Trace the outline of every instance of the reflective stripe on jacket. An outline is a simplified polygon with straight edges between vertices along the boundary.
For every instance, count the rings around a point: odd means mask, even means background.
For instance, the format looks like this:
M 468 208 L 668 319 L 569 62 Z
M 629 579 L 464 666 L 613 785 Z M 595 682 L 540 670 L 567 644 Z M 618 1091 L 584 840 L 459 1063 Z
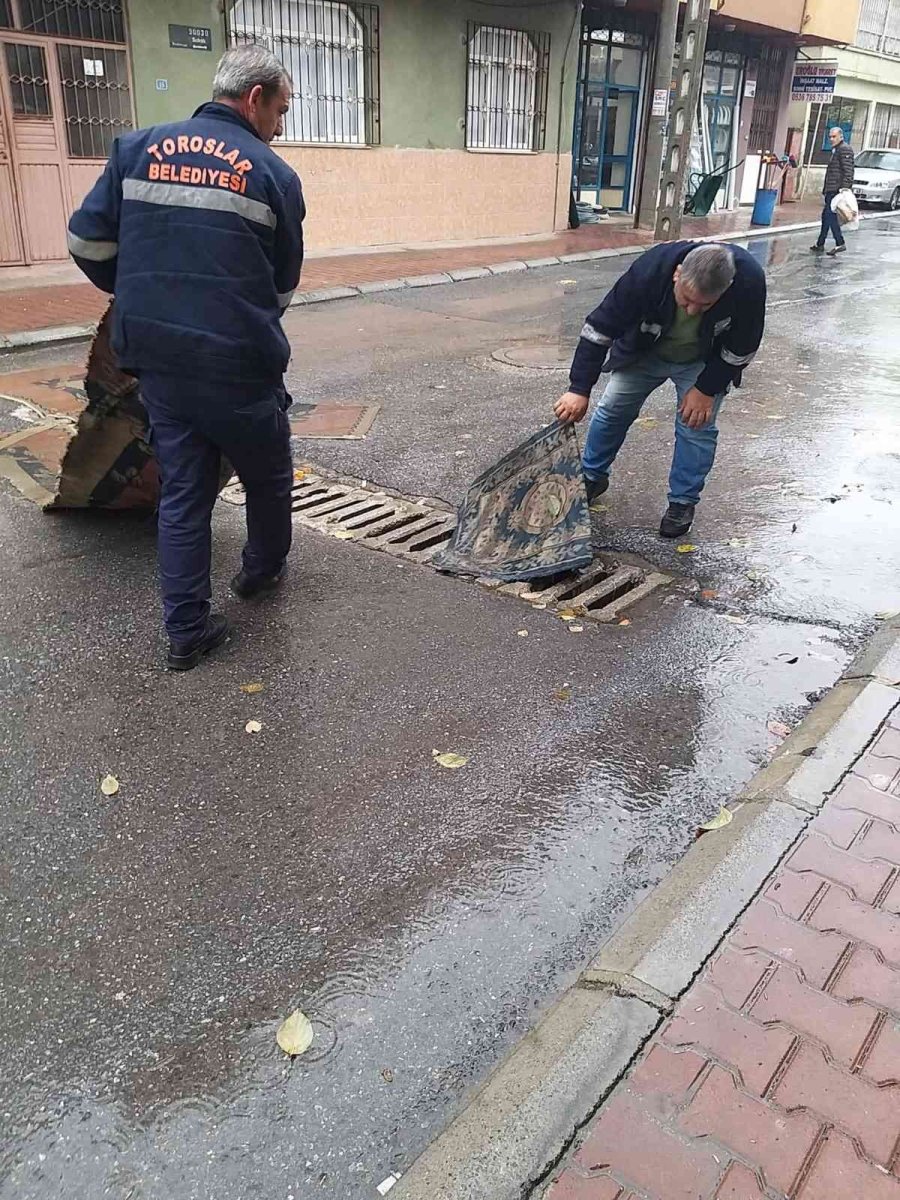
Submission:
M 571 391 L 588 397 L 602 372 L 625 369 L 647 355 L 672 326 L 675 316 L 674 271 L 698 243 L 689 240 L 660 244 L 643 253 L 620 278 L 601 303 L 587 318 L 576 350 L 570 374 Z M 736 274 L 731 286 L 703 317 L 700 328 L 701 355 L 705 363 L 696 385 L 702 393 L 712 396 L 725 392 L 730 385 L 739 383 L 741 374 L 753 359 L 762 339 L 765 321 L 766 289 L 765 273 L 756 258 L 738 246 L 730 246 L 735 258 Z
M 250 124 L 226 104 L 208 103 L 185 122 L 138 131 L 115 141 L 105 171 L 69 222 L 69 249 L 82 271 L 101 289 L 115 294 L 113 345 L 121 366 L 130 371 L 150 370 L 234 381 L 280 380 L 289 359 L 289 346 L 279 321 L 298 284 L 303 256 L 302 222 L 306 211 L 297 174 L 262 141 Z

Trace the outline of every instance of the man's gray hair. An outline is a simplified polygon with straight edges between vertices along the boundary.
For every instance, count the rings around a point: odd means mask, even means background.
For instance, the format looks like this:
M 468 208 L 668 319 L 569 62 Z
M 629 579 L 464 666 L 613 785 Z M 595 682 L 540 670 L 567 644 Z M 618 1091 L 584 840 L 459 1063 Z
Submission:
M 681 280 L 689 285 L 701 296 L 707 298 L 719 297 L 732 285 L 736 270 L 733 252 L 729 247 L 721 244 L 710 244 L 701 246 L 689 252 L 681 264 Z
M 236 100 L 240 99 L 255 86 L 261 85 L 266 99 L 275 94 L 286 84 L 291 85 L 291 77 L 279 59 L 266 48 L 256 44 L 246 44 L 227 50 L 219 61 L 213 81 L 213 99 L 226 98 Z
M 840 134 L 842 138 L 844 136 L 844 132 L 842 128 L 838 126 L 834 126 L 829 131 L 829 135 L 834 133 Z

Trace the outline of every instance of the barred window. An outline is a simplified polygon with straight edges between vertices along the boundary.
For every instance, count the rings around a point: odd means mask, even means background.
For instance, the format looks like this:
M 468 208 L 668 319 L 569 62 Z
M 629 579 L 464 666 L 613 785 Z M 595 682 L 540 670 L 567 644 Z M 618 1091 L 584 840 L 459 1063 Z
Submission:
M 342 3 L 331 0 L 234 0 L 229 11 L 229 42 L 234 45 L 250 42 L 266 45 L 284 65 L 295 83 L 290 108 L 284 119 L 283 141 L 335 144 L 377 144 L 380 140 L 379 52 L 378 6 Z
M 132 126 L 126 52 L 82 45 L 61 44 L 56 47 L 64 102 L 64 114 L 69 154 L 75 158 L 107 158 L 115 138 L 127 132 Z
M 18 0 L 20 19 L 19 28 L 25 32 L 92 41 L 102 41 L 124 44 L 126 40 L 123 5 L 112 0 Z
M 900 56 L 900 0 L 862 0 L 856 42 L 859 47 L 884 53 L 890 55 Z
M 466 146 L 470 149 L 535 151 L 543 149 L 545 138 L 550 34 L 506 29 L 470 23 L 467 36 L 468 56 L 467 67 Z

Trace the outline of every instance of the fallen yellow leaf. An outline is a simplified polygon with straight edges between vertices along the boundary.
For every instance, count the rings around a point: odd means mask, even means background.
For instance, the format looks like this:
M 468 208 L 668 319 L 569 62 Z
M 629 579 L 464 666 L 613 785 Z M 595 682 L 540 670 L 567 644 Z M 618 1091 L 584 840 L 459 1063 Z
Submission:
M 308 475 L 308 471 L 301 469 L 295 469 L 293 477 L 295 482 L 300 482 L 304 480 Z
M 249 720 L 245 726 L 245 732 L 251 734 L 261 732 L 262 726 L 260 722 L 256 720 Z
M 644 428 L 654 428 L 658 423 L 658 419 L 651 417 L 638 417 L 634 423 Z
M 440 752 L 435 749 L 432 753 L 435 762 L 445 768 L 450 769 L 458 769 L 466 765 L 468 758 L 464 756 L 451 752 Z
M 240 690 L 246 694 L 250 695 L 257 694 L 263 691 L 265 686 L 262 682 L 253 682 L 240 685 Z
M 556 700 L 564 702 L 570 700 L 572 693 L 571 688 L 561 688 L 554 691 L 553 695 Z
M 676 550 L 678 554 L 686 554 L 695 552 L 697 549 L 696 545 L 688 543 L 677 545 Z
M 574 610 L 567 608 L 559 612 L 559 618 L 564 621 L 572 621 L 576 619 L 577 615 Z
M 100 790 L 104 796 L 110 797 L 116 794 L 119 790 L 119 782 L 115 776 L 108 774 L 102 780 L 100 784 Z
M 699 827 L 699 833 L 715 831 L 724 827 L 731 823 L 734 814 L 726 807 L 720 807 L 718 813 L 707 822 Z
M 295 1010 L 279 1027 L 276 1033 L 277 1043 L 284 1053 L 292 1057 L 304 1053 L 312 1043 L 314 1035 L 313 1027 L 306 1015 L 299 1010 Z
M 354 538 L 355 535 L 353 531 L 341 529 L 336 529 L 338 530 L 329 531 L 334 538 L 342 540 L 348 540 Z

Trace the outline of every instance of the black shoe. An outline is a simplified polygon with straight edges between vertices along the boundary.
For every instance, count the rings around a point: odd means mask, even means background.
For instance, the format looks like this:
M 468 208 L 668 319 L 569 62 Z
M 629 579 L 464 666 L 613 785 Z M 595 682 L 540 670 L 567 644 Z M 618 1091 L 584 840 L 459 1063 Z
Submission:
M 835 257 L 840 254 L 846 252 L 846 244 L 836 245 L 836 246 L 827 252 L 829 257 Z
M 666 538 L 675 538 L 686 534 L 690 529 L 694 518 L 695 506 L 690 504 L 670 503 L 667 510 L 662 519 L 660 526 L 660 535 Z
M 824 245 L 819 245 L 818 243 L 811 246 L 810 249 L 813 253 L 821 254 L 825 252 L 825 248 Z
M 197 666 L 202 656 L 221 645 L 230 635 L 231 627 L 226 617 L 222 614 L 210 614 L 205 632 L 198 640 L 188 643 L 170 642 L 166 665 L 170 670 L 183 671 L 190 670 Z
M 282 583 L 286 569 L 282 568 L 275 576 L 254 576 L 242 569 L 232 579 L 230 584 L 232 591 L 242 599 L 249 599 L 262 592 L 275 590 Z
M 602 475 L 595 479 L 585 478 L 588 505 L 590 506 L 609 489 L 609 477 L 606 475 Z

